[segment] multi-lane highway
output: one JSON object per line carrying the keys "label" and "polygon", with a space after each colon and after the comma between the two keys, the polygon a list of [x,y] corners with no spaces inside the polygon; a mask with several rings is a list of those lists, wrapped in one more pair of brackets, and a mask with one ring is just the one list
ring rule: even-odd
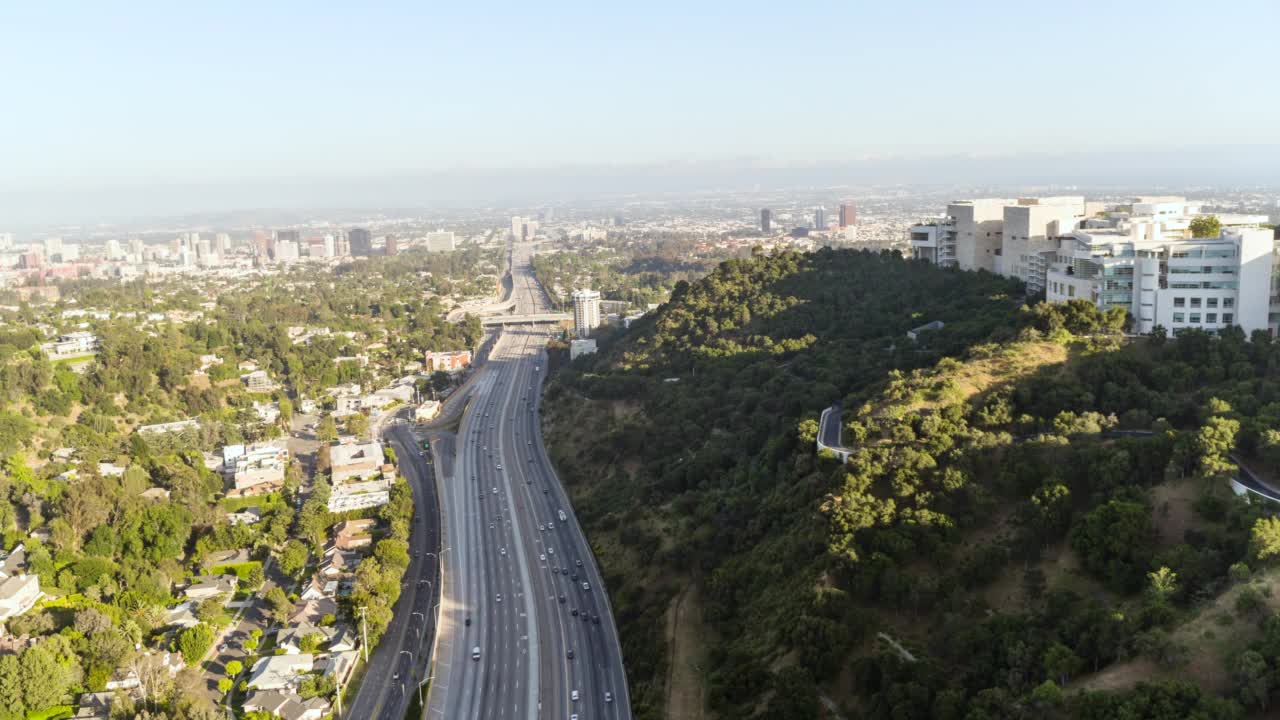
{"label": "multi-lane highway", "polygon": [[[622,719],[631,717],[619,642],[598,569],[566,496],[548,460],[539,430],[540,385],[546,373],[544,328],[527,326],[505,329],[495,343],[488,362],[474,382],[472,400],[459,429],[456,461],[441,490],[446,551],[439,648],[426,715],[429,720],[522,720],[535,718]],[[545,309],[547,300],[530,273],[531,247],[517,245],[512,256],[513,293],[519,314]]]}

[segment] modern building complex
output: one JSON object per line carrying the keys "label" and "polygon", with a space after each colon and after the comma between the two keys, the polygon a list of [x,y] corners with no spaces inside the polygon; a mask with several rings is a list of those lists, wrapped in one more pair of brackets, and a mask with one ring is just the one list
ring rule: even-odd
{"label": "modern building complex", "polygon": [[574,308],[574,322],[576,335],[581,338],[587,337],[592,329],[600,326],[600,292],[588,289],[579,289],[572,293]]}
{"label": "modern building complex", "polygon": [[815,210],[814,217],[814,229],[821,231],[827,229],[826,211],[824,206],[820,206]]}
{"label": "modern building complex", "polygon": [[1200,204],[1180,197],[1143,197],[1122,205],[1087,202],[1080,196],[959,201],[948,205],[946,219],[911,227],[910,235],[913,257],[966,270],[987,270],[1024,281],[1030,293],[1044,293],[1048,301],[1088,300],[1103,309],[1121,306],[1132,316],[1132,331],[1147,334],[1159,325],[1172,334],[1192,326],[1211,332],[1239,325],[1247,334],[1257,330],[1280,331],[1280,264],[1277,260],[1277,244],[1271,230],[1260,227],[1268,218],[1258,215],[1215,215],[1222,229],[1217,237],[1195,238],[1191,223],[1202,214]]}
{"label": "modern building complex", "polygon": [[772,230],[772,212],[769,208],[760,209],[760,229],[762,233],[770,233]]}

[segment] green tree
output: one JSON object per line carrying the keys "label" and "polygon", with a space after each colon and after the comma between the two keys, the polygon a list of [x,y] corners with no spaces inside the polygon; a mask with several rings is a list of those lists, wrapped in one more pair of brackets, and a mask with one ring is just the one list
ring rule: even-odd
{"label": "green tree", "polygon": [[1045,651],[1043,662],[1045,672],[1053,678],[1056,678],[1060,686],[1066,685],[1070,678],[1076,674],[1083,667],[1083,662],[1071,649],[1060,643],[1054,643]]}
{"label": "green tree", "polygon": [[1070,534],[1071,547],[1080,555],[1085,567],[1118,590],[1136,590],[1141,582],[1143,568],[1148,567],[1154,546],[1154,531],[1149,510],[1144,504],[1125,500],[1113,499],[1080,517]]}
{"label": "green tree", "polygon": [[1237,696],[1244,706],[1265,711],[1268,705],[1271,677],[1266,659],[1256,650],[1246,650],[1235,657],[1231,664],[1231,676],[1235,686]]}
{"label": "green tree", "polygon": [[309,556],[309,552],[306,546],[298,540],[292,538],[285,545],[279,556],[279,565],[282,571],[291,577],[295,577],[305,569]]}
{"label": "green tree", "polygon": [[1052,680],[1046,680],[1032,691],[1031,697],[1033,702],[1038,706],[1043,707],[1056,708],[1062,704],[1064,697],[1063,692],[1059,685]]}
{"label": "green tree", "polygon": [[24,702],[28,710],[43,710],[65,702],[71,688],[78,678],[79,667],[73,663],[63,662],[51,647],[51,642],[47,640],[26,649],[19,658],[22,681]]}
{"label": "green tree", "polygon": [[1259,559],[1267,559],[1280,553],[1280,518],[1270,516],[1259,518],[1255,521],[1251,535],[1252,547],[1254,556]]}
{"label": "green tree", "polygon": [[1177,575],[1166,566],[1161,566],[1157,571],[1147,573],[1153,595],[1160,600],[1164,600],[1177,591]]}
{"label": "green tree", "polygon": [[233,680],[226,678],[222,678],[217,681],[217,688],[219,692],[225,695],[231,691],[234,686]]}
{"label": "green tree", "polygon": [[265,593],[264,598],[267,602],[269,615],[274,622],[278,624],[283,624],[287,621],[292,609],[292,604],[289,599],[284,590],[278,586],[273,586]]}
{"label": "green tree", "polygon": [[[25,699],[23,669],[18,654],[5,654],[0,656],[0,718],[20,718],[25,717]],[[6,710],[10,715],[5,715]]]}
{"label": "green tree", "polygon": [[225,670],[226,675],[230,678],[235,678],[242,672],[243,668],[241,661],[232,659],[226,663]]}
{"label": "green tree", "polygon": [[193,665],[203,658],[211,646],[214,638],[214,629],[206,623],[200,623],[181,631],[176,638],[177,648],[188,665]]}
{"label": "green tree", "polygon": [[316,434],[317,440],[323,443],[331,443],[337,440],[338,434],[336,422],[332,416],[326,415],[319,423],[317,427]]}
{"label": "green tree", "polygon": [[346,417],[346,426],[348,434],[363,439],[367,434],[369,430],[369,418],[361,413],[357,413]]}
{"label": "green tree", "polygon": [[1220,236],[1221,230],[1221,222],[1217,216],[1213,215],[1200,215],[1192,218],[1189,227],[1193,238],[1216,238]]}

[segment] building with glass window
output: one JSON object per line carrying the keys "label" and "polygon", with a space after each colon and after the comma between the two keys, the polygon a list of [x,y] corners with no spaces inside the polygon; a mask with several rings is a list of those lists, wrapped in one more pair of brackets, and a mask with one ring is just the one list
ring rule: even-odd
{"label": "building with glass window", "polygon": [[1136,222],[1105,229],[1078,230],[1063,238],[1046,274],[1046,298],[1051,301],[1087,299],[1103,309],[1122,305],[1133,316],[1133,332],[1148,333],[1158,324],[1174,335],[1190,326],[1213,332],[1236,324],[1246,332],[1271,329],[1270,312],[1275,246],[1270,230],[1254,228],[1227,228],[1216,238],[1166,237],[1160,222]]}

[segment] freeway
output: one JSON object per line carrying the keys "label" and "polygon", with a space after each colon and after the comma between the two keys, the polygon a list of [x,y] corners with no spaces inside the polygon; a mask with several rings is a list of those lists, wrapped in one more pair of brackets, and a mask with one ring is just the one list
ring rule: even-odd
{"label": "freeway", "polygon": [[[472,400],[462,420],[453,474],[442,482],[441,494],[447,547],[438,655],[426,710],[428,720],[519,720],[538,718],[628,720],[631,716],[619,641],[598,567],[542,445],[538,409],[540,385],[546,375],[545,334],[530,327],[502,332],[472,389]],[[529,268],[530,246],[520,245],[512,253],[513,295],[525,312],[546,308],[546,299]]]}
{"label": "freeway", "polygon": [[344,717],[376,720],[401,720],[429,661],[428,655],[434,638],[438,587],[439,514],[437,488],[432,467],[422,456],[418,442],[405,424],[392,424],[382,434],[394,447],[401,472],[412,486],[416,507],[410,538],[410,547],[415,548],[404,576],[401,594],[394,608],[394,615],[381,641],[370,658],[357,694]]}

